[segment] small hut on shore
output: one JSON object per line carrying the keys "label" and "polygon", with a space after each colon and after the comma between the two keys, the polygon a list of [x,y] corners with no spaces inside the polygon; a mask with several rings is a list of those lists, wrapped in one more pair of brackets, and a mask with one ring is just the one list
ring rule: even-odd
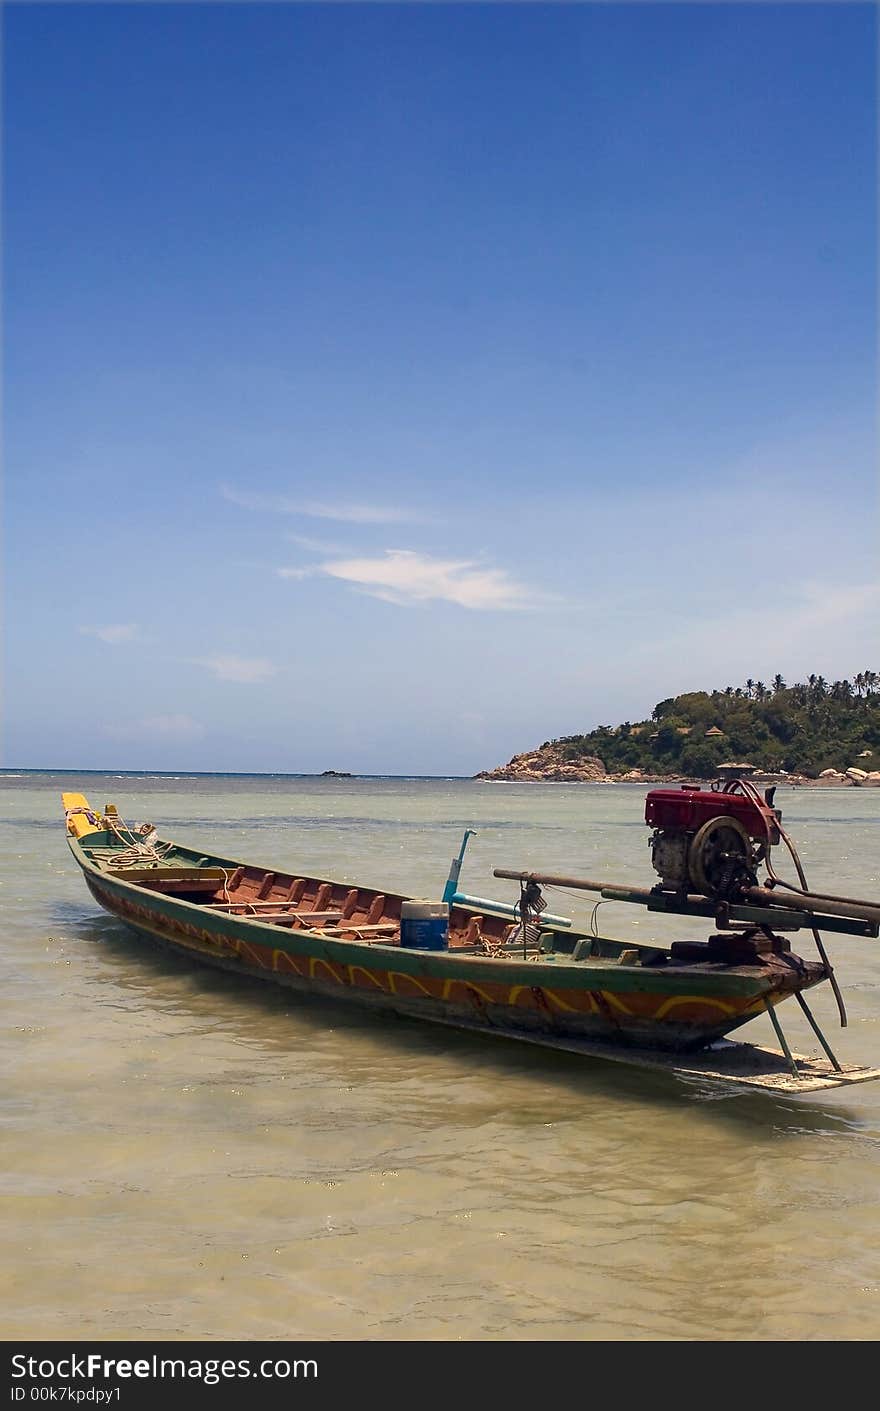
{"label": "small hut on shore", "polygon": [[720,764],[716,767],[718,775],[726,779],[741,777],[749,777],[755,773],[757,767],[750,763],[744,763],[729,762]]}

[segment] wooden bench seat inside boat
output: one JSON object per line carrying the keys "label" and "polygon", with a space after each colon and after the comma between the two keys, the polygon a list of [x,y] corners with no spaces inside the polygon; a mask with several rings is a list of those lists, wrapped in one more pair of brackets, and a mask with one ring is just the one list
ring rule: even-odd
{"label": "wooden bench seat inside boat", "polygon": [[341,923],[331,928],[327,928],[329,934],[344,936],[350,934],[359,937],[368,933],[382,933],[387,934],[399,932],[399,923],[391,921],[377,924],[360,924],[355,922]]}
{"label": "wooden bench seat inside boat", "polygon": [[302,922],[305,927],[333,925],[338,925],[342,921],[341,912],[301,912],[289,910],[267,913],[257,913],[250,916],[247,912],[234,914],[238,919],[265,922],[272,924],[277,924]]}
{"label": "wooden bench seat inside boat", "polygon": [[215,893],[224,886],[228,875],[222,868],[187,866],[160,866],[154,868],[140,867],[114,869],[110,866],[106,870],[122,879],[157,891],[177,893],[198,892]]}

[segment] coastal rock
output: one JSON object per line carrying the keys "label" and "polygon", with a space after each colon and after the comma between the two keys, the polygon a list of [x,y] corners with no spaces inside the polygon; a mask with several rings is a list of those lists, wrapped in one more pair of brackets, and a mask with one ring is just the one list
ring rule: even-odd
{"label": "coastal rock", "polygon": [[[538,749],[514,755],[507,764],[477,773],[473,778],[494,781],[518,782],[619,783],[652,785],[663,784],[685,784],[706,787],[713,781],[711,774],[698,778],[680,773],[667,773],[635,768],[624,771],[608,772],[602,758],[587,755],[573,761],[561,745],[548,744]],[[779,770],[767,770],[753,766],[747,766],[756,785],[765,786],[773,784],[796,788],[802,787],[827,788],[880,787],[880,771],[867,772],[853,765],[844,772],[828,767],[817,777]]]}
{"label": "coastal rock", "polygon": [[641,784],[678,783],[683,781],[683,777],[679,774],[660,774],[637,769],[633,769],[623,773],[612,773],[607,775],[607,781],[617,783],[637,783]]}
{"label": "coastal rock", "polygon": [[586,757],[574,763],[564,757],[561,751],[551,746],[542,749],[513,756],[507,765],[478,773],[475,777],[479,779],[513,782],[597,782],[606,780],[605,766],[599,757]]}

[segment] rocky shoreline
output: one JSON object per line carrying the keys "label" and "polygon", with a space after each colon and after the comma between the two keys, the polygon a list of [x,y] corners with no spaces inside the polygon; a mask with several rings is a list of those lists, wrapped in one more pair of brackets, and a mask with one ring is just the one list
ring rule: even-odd
{"label": "rocky shoreline", "polygon": [[[476,779],[500,782],[527,782],[675,784],[700,784],[708,781],[679,774],[655,773],[635,769],[622,773],[609,773],[601,759],[595,756],[583,758],[573,763],[552,747],[513,756],[507,764],[475,774]],[[747,776],[759,784],[798,787],[880,787],[880,771],[866,771],[854,765],[843,771],[829,769],[814,777],[782,771],[774,772],[751,770]]]}

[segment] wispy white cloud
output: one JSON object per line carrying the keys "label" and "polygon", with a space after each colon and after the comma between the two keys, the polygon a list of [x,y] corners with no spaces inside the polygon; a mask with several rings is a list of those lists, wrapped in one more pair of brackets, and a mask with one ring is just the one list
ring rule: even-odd
{"label": "wispy white cloud", "polygon": [[135,639],[138,634],[138,628],[136,624],[109,624],[101,626],[81,626],[78,631],[84,635],[93,636],[110,645],[118,645]]}
{"label": "wispy white cloud", "polygon": [[723,632],[719,635],[717,620],[708,622],[697,620],[685,624],[680,640],[704,641],[720,635],[725,649],[735,647],[754,652],[756,644],[774,643],[780,645],[796,642],[816,643],[817,632],[834,629],[835,646],[845,634],[870,639],[880,603],[880,583],[835,583],[816,580],[803,580],[783,585],[768,605],[746,605],[727,614],[724,619]]}
{"label": "wispy white cloud", "polygon": [[846,584],[836,583],[831,584],[810,580],[799,585],[800,606],[796,623],[797,629],[806,630],[842,621],[847,621],[880,607],[880,582]]}
{"label": "wispy white cloud", "polygon": [[327,555],[338,555],[347,551],[337,543],[294,533],[285,534],[286,539],[309,552]]}
{"label": "wispy white cloud", "polygon": [[249,684],[261,682],[275,674],[276,668],[273,663],[264,658],[251,658],[228,654],[218,654],[207,657],[192,659],[193,663],[209,670],[217,679]]}
{"label": "wispy white cloud", "polygon": [[113,725],[109,728],[108,733],[120,739],[142,741],[146,739],[177,740],[192,740],[203,736],[205,732],[204,726],[187,714],[161,714]]}
{"label": "wispy white cloud", "polygon": [[321,575],[348,582],[369,595],[400,606],[431,601],[446,601],[468,609],[505,611],[529,609],[553,601],[550,597],[515,581],[505,570],[481,564],[477,561],[442,559],[411,550],[388,549],[380,556],[328,560],[311,568],[282,568],[277,571],[281,578],[300,579],[313,575]]}
{"label": "wispy white cloud", "polygon": [[373,525],[423,522],[424,517],[409,508],[376,503],[313,501],[282,495],[269,495],[240,490],[229,486],[221,486],[221,494],[227,501],[249,510],[288,515],[298,515],[347,523]]}
{"label": "wispy white cloud", "polygon": [[307,515],[319,518],[357,524],[372,524],[418,523],[424,521],[422,516],[407,508],[376,504],[358,503],[342,503],[336,504],[309,502],[304,507],[304,511]]}
{"label": "wispy white cloud", "polygon": [[619,665],[617,676],[654,680],[657,696],[684,689],[682,679],[690,681],[694,690],[752,678],[769,680],[777,670],[788,679],[804,679],[810,671],[819,671],[827,677],[852,675],[877,650],[880,609],[880,585],[871,582],[848,583],[805,580],[781,585],[767,604],[748,604],[711,616],[668,620],[666,631],[651,638],[641,637],[633,623],[628,661]]}
{"label": "wispy white cloud", "polygon": [[274,496],[238,490],[234,487],[223,485],[220,492],[224,499],[242,508],[255,511],[267,511],[271,513],[293,514],[302,512],[302,503],[292,498],[281,496]]}

